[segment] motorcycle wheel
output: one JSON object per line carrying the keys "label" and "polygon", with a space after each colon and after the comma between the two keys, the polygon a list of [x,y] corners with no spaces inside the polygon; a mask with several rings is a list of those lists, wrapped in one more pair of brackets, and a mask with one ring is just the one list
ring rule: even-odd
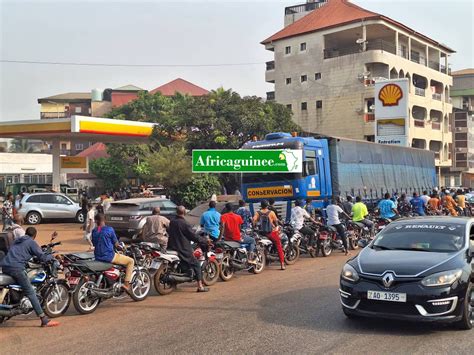
{"label": "motorcycle wheel", "polygon": [[322,243],[321,248],[322,255],[325,257],[329,256],[332,252],[332,250],[331,243],[329,239],[327,239]]}
{"label": "motorcycle wheel", "polygon": [[[8,302],[9,295],[8,292],[4,299],[2,304],[6,305],[10,302]],[[4,323],[4,322],[9,319],[8,318],[4,316],[0,316],[0,324]]]}
{"label": "motorcycle wheel", "polygon": [[156,291],[161,295],[167,295],[173,292],[175,285],[172,283],[168,282],[164,282],[164,280],[163,280],[166,275],[167,271],[167,266],[162,264],[155,274],[154,279],[154,286]]}
{"label": "motorcycle wheel", "polygon": [[227,253],[226,253],[223,258],[221,262],[221,264],[219,274],[220,279],[225,282],[231,280],[234,274],[234,271],[230,264],[231,256]]}
{"label": "motorcycle wheel", "polygon": [[147,298],[151,288],[151,277],[148,271],[144,270],[137,270],[134,274],[132,278],[131,286],[130,291],[130,297],[135,301],[142,301]]}
{"label": "motorcycle wheel", "polygon": [[101,299],[97,297],[92,296],[90,289],[89,291],[89,286],[95,286],[95,283],[91,281],[86,281],[83,277],[76,287],[72,297],[73,303],[76,310],[81,314],[89,314],[94,312],[100,303]]}
{"label": "motorcycle wheel", "polygon": [[219,265],[216,261],[212,261],[208,260],[203,263],[201,270],[202,268],[202,276],[203,282],[206,286],[210,286],[214,285],[217,281],[219,277]]}
{"label": "motorcycle wheel", "polygon": [[294,244],[291,244],[291,245],[285,254],[285,263],[288,265],[293,265],[298,260],[300,253],[300,251],[298,245]]}
{"label": "motorcycle wheel", "polygon": [[259,250],[257,250],[256,253],[257,262],[250,270],[251,272],[255,274],[259,274],[265,269],[266,261],[265,253],[263,251]]}
{"label": "motorcycle wheel", "polygon": [[358,239],[356,235],[354,235],[354,236],[350,238],[349,243],[350,249],[355,250],[359,248],[358,243]]}
{"label": "motorcycle wheel", "polygon": [[71,300],[71,296],[69,292],[69,288],[63,283],[59,283],[56,285],[51,285],[46,291],[44,295],[44,304],[43,308],[46,315],[51,318],[55,318],[60,316],[64,314],[68,310]]}

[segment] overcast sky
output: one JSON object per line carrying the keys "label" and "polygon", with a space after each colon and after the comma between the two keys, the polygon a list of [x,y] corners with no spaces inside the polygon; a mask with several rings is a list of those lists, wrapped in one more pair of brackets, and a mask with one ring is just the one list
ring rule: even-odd
{"label": "overcast sky", "polygon": [[[272,53],[266,51],[259,42],[283,27],[284,6],[305,3],[305,0],[285,1],[266,0],[256,1],[134,1],[44,1],[0,0],[1,60],[140,64],[206,64],[263,63],[254,65],[209,67],[169,67],[151,68],[95,67],[0,63],[0,121],[39,118],[38,98],[66,92],[86,92],[94,88],[116,87],[131,84],[150,90],[175,78],[181,77],[207,89],[230,88],[244,95],[263,95],[273,87],[264,81],[264,62],[272,59]],[[473,0],[352,0],[357,4],[365,8],[388,16],[456,50],[450,61],[454,70],[473,66]]]}

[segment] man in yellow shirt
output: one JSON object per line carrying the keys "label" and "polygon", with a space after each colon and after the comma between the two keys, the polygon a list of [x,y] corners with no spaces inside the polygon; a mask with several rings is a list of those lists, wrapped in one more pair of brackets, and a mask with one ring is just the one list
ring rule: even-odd
{"label": "man in yellow shirt", "polygon": [[353,222],[361,223],[362,224],[369,228],[372,237],[374,234],[374,223],[365,217],[369,214],[366,206],[362,201],[361,197],[357,195],[356,199],[356,203],[352,206],[352,216]]}
{"label": "man in yellow shirt", "polygon": [[[459,208],[461,209],[463,214],[466,215],[466,201],[465,196],[462,189],[458,189],[456,196],[456,201]],[[460,210],[459,212],[461,212]]]}

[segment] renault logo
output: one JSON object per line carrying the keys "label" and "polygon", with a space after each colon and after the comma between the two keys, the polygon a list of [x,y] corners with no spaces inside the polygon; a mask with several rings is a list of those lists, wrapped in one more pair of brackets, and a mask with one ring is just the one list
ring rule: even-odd
{"label": "renault logo", "polygon": [[391,286],[394,280],[394,275],[391,273],[387,273],[387,274],[383,276],[382,280],[385,287],[388,288]]}

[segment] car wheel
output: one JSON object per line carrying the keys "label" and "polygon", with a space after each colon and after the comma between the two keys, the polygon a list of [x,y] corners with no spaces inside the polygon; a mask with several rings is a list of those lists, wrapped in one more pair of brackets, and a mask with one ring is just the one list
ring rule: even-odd
{"label": "car wheel", "polygon": [[77,223],[82,223],[80,224],[84,223],[85,219],[85,216],[83,212],[79,211],[78,213],[77,211],[76,217],[76,219],[75,217]]}
{"label": "car wheel", "polygon": [[463,307],[462,319],[457,324],[458,328],[462,330],[471,330],[474,324],[474,288],[472,283],[470,282],[467,288],[466,294],[464,298]]}
{"label": "car wheel", "polygon": [[36,225],[40,223],[41,223],[42,218],[40,214],[37,212],[31,212],[27,214],[26,218],[26,222],[31,225]]}
{"label": "car wheel", "polygon": [[343,306],[342,309],[345,316],[349,319],[353,319],[357,318],[357,316],[351,313],[350,312],[347,308]]}

